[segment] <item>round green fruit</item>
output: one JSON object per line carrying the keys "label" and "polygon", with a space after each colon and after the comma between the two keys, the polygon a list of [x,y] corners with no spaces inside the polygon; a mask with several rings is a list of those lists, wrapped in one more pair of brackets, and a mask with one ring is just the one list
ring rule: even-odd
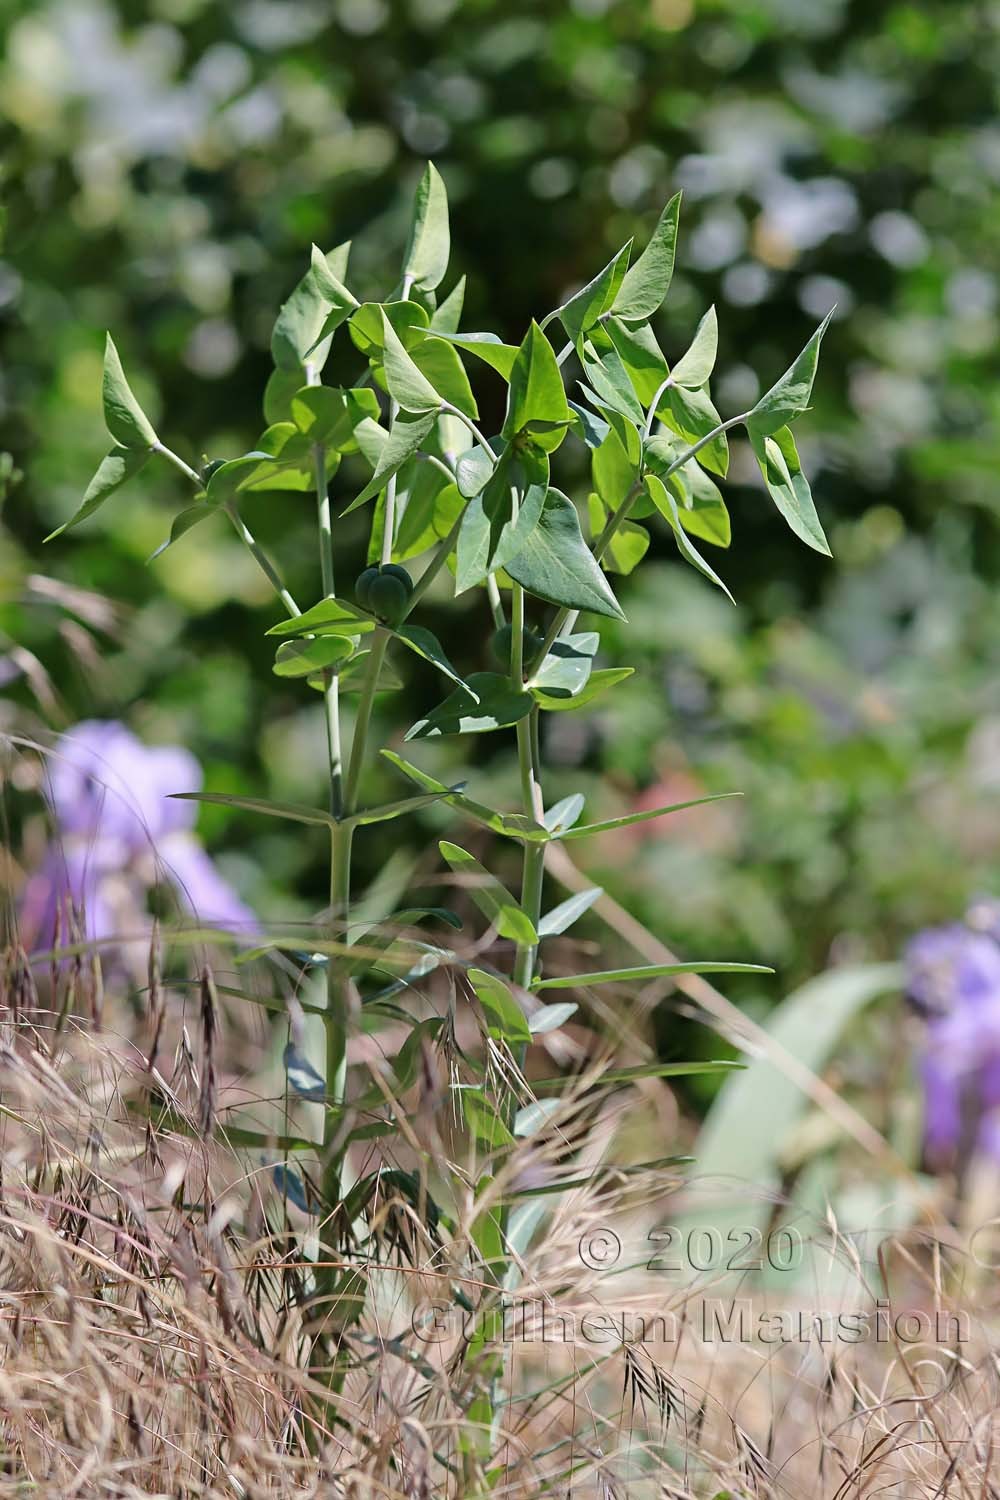
{"label": "round green fruit", "polygon": [[392,563],[382,565],[380,571],[381,575],[397,578],[406,588],[408,595],[412,593],[413,585],[411,577],[407,570],[400,565]]}
{"label": "round green fruit", "polygon": [[409,601],[411,590],[397,577],[383,571],[370,584],[368,590],[369,608],[378,618],[391,624],[396,623],[402,616]]}
{"label": "round green fruit", "polygon": [[379,576],[379,569],[373,566],[364,569],[355,582],[354,592],[356,601],[362,608],[367,610],[371,608],[370,592],[372,584]]}

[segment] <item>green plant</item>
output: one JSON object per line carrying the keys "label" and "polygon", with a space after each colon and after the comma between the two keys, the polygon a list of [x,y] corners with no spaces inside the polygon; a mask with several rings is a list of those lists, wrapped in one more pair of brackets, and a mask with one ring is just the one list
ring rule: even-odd
{"label": "green plant", "polygon": [[[572,793],[546,803],[540,724],[546,713],[582,710],[630,673],[595,667],[600,634],[576,629],[580,614],[623,620],[608,573],[629,574],[649,545],[645,521],[665,521],[684,559],[728,593],[695,543],[729,544],[730,519],[715,479],[728,471],[727,431],[744,426],[771,497],[793,532],[818,552],[828,551],[789,424],[808,408],[824,323],[789,369],[753,408],[723,421],[708,394],[718,338],[714,308],[704,315],[686,352],[669,366],[651,326],[672,282],[680,196],[668,202],[644,251],[632,264],[627,244],[591,282],[529,329],[517,347],[485,332],[460,333],[463,282],[438,301],[449,258],[448,210],[443,181],[429,165],[418,189],[400,283],[385,303],[360,302],[347,286],[349,245],[319,252],[277,317],[271,342],[275,368],[263,396],[267,428],[251,452],[196,469],[162,443],[129,387],[110,337],[104,367],[104,418],[114,442],[67,526],[82,521],[157,454],[175,465],[194,486],[196,499],[176,517],[166,547],[209,518],[223,513],[271,581],[286,614],[269,632],[277,641],[274,671],[323,693],[328,742],[329,802],[324,809],[210,793],[199,798],[329,829],[330,906],[311,961],[326,965],[325,1056],[305,1057],[294,1040],[286,1053],[290,1086],[324,1108],[323,1140],[287,1139],[287,1151],[320,1151],[321,1242],[313,1290],[334,1355],[358,1312],[358,1280],[350,1265],[376,1174],[352,1182],[344,1170],[350,1144],[391,1129],[391,1104],[411,1087],[427,1047],[448,1048],[453,1100],[475,1151],[470,1239],[464,1253],[486,1285],[464,1353],[483,1375],[466,1414],[471,1462],[488,1462],[498,1426],[499,1356],[489,1347],[497,1301],[539,1216],[513,1223],[503,1160],[517,1137],[546,1131],[553,1114],[524,1081],[525,1056],[533,1036],[562,1025],[576,1007],[543,1003],[545,990],[627,984],[678,973],[765,971],[744,963],[671,963],[578,974],[544,973],[540,948],[585,912],[596,894],[589,890],[543,913],[546,847],[673,812],[661,806],[599,823],[580,823],[584,798]],[[517,896],[461,845],[442,840],[441,857],[513,957],[463,963],[448,948],[398,938],[399,927],[450,913],[415,907],[375,924],[352,911],[351,846],[366,826],[416,813],[434,802],[520,848],[522,872]],[[375,696],[393,688],[386,653],[397,648],[429,662],[448,683],[448,694],[409,729],[406,738],[514,730],[522,804],[513,812],[490,807],[432,777],[387,745],[378,751],[414,790],[399,800],[367,808],[362,798]],[[320,600],[302,610],[240,515],[241,499],[260,491],[316,496],[321,589]],[[444,568],[454,575],[456,591],[485,590],[498,671],[464,673],[452,664],[434,634],[412,618]],[[449,1017],[414,1020],[397,1000],[431,971],[448,968],[480,1017],[483,1061],[456,1046]],[[372,473],[343,513],[373,504],[368,564],[353,584],[337,539],[328,485],[343,458],[359,454]],[[359,1013],[405,1020],[411,1028],[388,1073],[348,1093],[348,1042]],[[567,438],[590,450],[589,544],[576,505],[552,480]],[[368,365],[354,387],[336,389],[320,382],[333,338],[343,328]],[[506,414],[499,434],[486,436],[466,364],[506,388]],[[430,1241],[453,1207],[432,1202],[423,1185],[402,1185]],[[347,690],[360,694],[350,748],[342,742],[341,698]],[[328,1380],[336,1398],[346,1364],[338,1356]],[[267,946],[285,950],[302,942],[276,935]],[[567,395],[567,371],[578,377],[576,396]],[[612,1086],[635,1075],[618,1072],[604,1078]],[[402,563],[422,564],[415,584]]]}

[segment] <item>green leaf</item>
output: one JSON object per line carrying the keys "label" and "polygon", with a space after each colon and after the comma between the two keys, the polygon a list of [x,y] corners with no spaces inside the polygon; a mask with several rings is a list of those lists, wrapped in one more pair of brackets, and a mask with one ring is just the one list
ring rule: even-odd
{"label": "green leaf", "polygon": [[205,502],[200,502],[183,510],[174,518],[168,538],[159,545],[147,560],[151,563],[182,537],[188,531],[203,521],[219,514],[218,506]]}
{"label": "green leaf", "polygon": [[192,792],[169,794],[173,800],[191,800],[202,803],[231,807],[307,824],[337,827],[337,822],[329,812],[299,804],[274,801],[219,793]]}
{"label": "green leaf", "polygon": [[[370,650],[364,649],[355,654],[341,669],[338,675],[340,693],[361,691],[366,684]],[[397,691],[405,685],[403,680],[391,663],[383,659],[376,684],[375,692]],[[325,686],[322,680],[310,678],[308,684],[322,690]]]}
{"label": "green leaf", "polygon": [[460,455],[456,461],[455,470],[457,487],[464,498],[471,499],[480,494],[494,472],[495,465],[481,447],[475,445]]}
{"label": "green leaf", "polygon": [[457,353],[450,343],[437,338],[426,338],[411,351],[410,358],[440,397],[474,420],[479,416],[478,408],[470,386],[468,377]]}
{"label": "green leaf", "polygon": [[431,316],[430,325],[431,331],[446,334],[455,334],[458,330],[464,305],[466,285],[466,277],[462,275],[446,298],[440,303]]}
{"label": "green leaf", "polygon": [[[296,374],[298,386],[304,384],[305,367],[308,362],[317,371],[321,371],[328,357],[331,339],[322,335],[330,304],[317,282],[312,265],[281,308],[272,331],[271,352],[277,369]],[[339,247],[328,256],[332,273],[339,278],[346,268],[345,247]]]}
{"label": "green leaf", "polygon": [[751,435],[771,436],[808,408],[817,367],[820,344],[833,312],[832,308],[793,364],[781,377],[770,390],[763,395],[750,412],[747,423]]}
{"label": "green leaf", "polygon": [[398,338],[391,325],[383,314],[384,365],[386,380],[391,397],[402,410],[416,414],[429,411],[435,411],[441,406],[442,397],[411,358]]}
{"label": "green leaf", "polygon": [[499,977],[478,968],[470,968],[466,974],[474,991],[498,1036],[512,1045],[530,1043],[531,1035],[528,1023],[522,1010],[508,986]]}
{"label": "green leaf", "polygon": [[717,356],[718,338],[717,314],[713,304],[700,320],[691,344],[686,352],[671,370],[671,377],[676,385],[697,388],[704,386],[711,377]]}
{"label": "green leaf", "polygon": [[341,820],[344,826],[366,826],[393,820],[399,817],[408,815],[442,799],[436,794],[428,793],[424,795],[399,800],[349,815]]}
{"label": "green leaf", "polygon": [[[632,327],[615,318],[609,318],[602,326],[604,335],[616,351],[640,403],[644,406],[649,405],[668,376],[667,363],[650,325],[645,323]],[[593,339],[598,352],[604,346],[595,333]]]}
{"label": "green leaf", "polygon": [[452,734],[483,733],[510,726],[527,716],[533,705],[532,694],[513,688],[509,677],[494,673],[472,673],[465,684],[415,724],[404,737],[408,740]]}
{"label": "green leaf", "polygon": [[578,820],[586,801],[581,793],[575,793],[561,799],[544,813],[543,818],[544,826],[554,834],[573,826]]}
{"label": "green leaf", "polygon": [[400,641],[409,649],[438,668],[445,676],[458,684],[463,693],[474,702],[478,701],[476,690],[464,679],[453,668],[436,636],[429,630],[424,627],[404,623],[392,631],[394,638]]}
{"label": "green leaf", "polygon": [[505,565],[507,573],[530,593],[551,603],[572,609],[587,610],[613,618],[625,618],[598,563],[583,540],[576,508],[559,490],[549,489],[538,521],[525,547]]}
{"label": "green leaf", "polygon": [[481,359],[502,375],[505,380],[510,380],[514,364],[519,351],[516,347],[503,343],[496,334],[486,332],[452,333],[433,326],[430,331],[432,336],[444,340],[460,349],[464,349]]}
{"label": "green leaf", "polygon": [[356,606],[343,600],[326,598],[301,614],[280,622],[269,629],[266,635],[285,637],[311,634],[324,635],[354,635],[373,630],[376,622]]}
{"label": "green leaf", "polygon": [[450,251],[450,236],[447,194],[443,180],[432,163],[428,162],[415,195],[410,230],[404,255],[403,272],[418,289],[432,290],[439,285],[447,270]]}
{"label": "green leaf", "polygon": [[119,355],[111,336],[107,333],[104,360],[102,389],[105,425],[116,443],[127,449],[149,450],[158,443],[157,435],[134,395],[124,375]]}
{"label": "green leaf", "polygon": [[620,414],[637,427],[644,425],[645,416],[623,363],[616,349],[610,348],[599,356],[591,343],[584,346],[582,361],[584,373],[601,407]]}
{"label": "green leaf", "polygon": [[741,794],[737,792],[711,795],[676,804],[664,806],[572,828],[560,835],[563,840],[585,837],[646,821]]}
{"label": "green leaf", "polygon": [[602,888],[593,887],[575,894],[551,910],[542,917],[538,925],[538,933],[540,938],[558,935],[564,932],[593,906],[603,893]]}
{"label": "green leaf", "polygon": [[676,963],[636,966],[579,975],[557,976],[535,980],[532,985],[533,990],[586,987],[611,982],[628,982],[643,983],[654,978],[682,974],[725,973],[749,973],[772,974],[774,970],[766,966],[738,963],[693,961]]}
{"label": "green leaf", "polygon": [[[529,444],[523,451],[511,446],[504,451],[482,490],[473,497],[464,514],[456,551],[456,592],[460,593],[484,580],[487,574],[505,566],[526,545],[539,521],[546,497],[549,468],[547,456]],[[474,482],[466,466],[466,482]]]}
{"label": "green leaf", "polygon": [[[688,533],[718,546],[729,547],[731,539],[731,526],[729,514],[717,485],[699,466],[696,459],[691,459],[664,481],[680,501],[679,512],[680,521]],[[648,467],[661,478],[673,463],[677,455],[677,444],[664,437],[649,439],[645,448]]]}
{"label": "green leaf", "polygon": [[506,1125],[496,1112],[492,1104],[481,1089],[464,1086],[460,1091],[463,1113],[468,1127],[480,1141],[493,1149],[511,1145],[514,1139]]}
{"label": "green leaf", "polygon": [[620,505],[638,477],[642,454],[642,448],[638,430],[629,423],[624,432],[629,445],[628,450],[617,432],[611,429],[601,446],[594,452],[592,460],[592,476],[595,490],[608,507],[613,510]]}
{"label": "green leaf", "polygon": [[666,205],[648,244],[638,259],[625,276],[613,303],[612,310],[618,318],[631,322],[647,320],[661,306],[669,291],[674,265],[681,195],[677,193]]}
{"label": "green leaf", "polygon": [[590,676],[585,686],[572,696],[566,696],[535,688],[531,689],[532,697],[542,710],[552,712],[575,711],[586,706],[610,688],[634,674],[634,668],[597,669]]}
{"label": "green leaf", "polygon": [[308,386],[296,391],[290,403],[291,418],[298,432],[308,439],[308,443],[329,445],[341,452],[354,452],[359,448],[354,429],[365,418],[378,422],[380,415],[378,399],[374,390],[369,387],[354,389],[340,389],[327,386]]}
{"label": "green leaf", "polygon": [[648,494],[657,508],[671,526],[681,555],[727,595],[731,602],[735,602],[727,587],[692,544],[681,522],[676,500],[673,495],[656,475],[647,472],[644,482]]}
{"label": "green leaf", "polygon": [[538,941],[534,926],[507,889],[469,853],[448,841],[440,841],[439,848],[443,857],[453,871],[467,880],[470,897],[497,930],[500,936],[516,942],[533,945]]}
{"label": "green leaf", "polygon": [[543,689],[554,695],[572,696],[582,689],[590,675],[600,641],[598,632],[581,632],[557,638],[544,659],[533,672],[527,687]]}
{"label": "green leaf", "polygon": [[278,647],[273,671],[278,677],[287,678],[307,677],[314,672],[319,671],[347,658],[354,652],[354,642],[350,637],[341,635],[328,635],[309,639],[284,642]]}
{"label": "green leaf", "polygon": [[314,1100],[322,1100],[326,1098],[326,1081],[306,1056],[299,1051],[294,1044],[290,1043],[285,1046],[283,1057],[288,1082],[295,1093],[304,1098]]}
{"label": "green leaf", "polygon": [[344,318],[360,305],[358,301],[345,285],[342,279],[346,272],[350,249],[350,242],[345,242],[327,254],[323,253],[314,243],[311,247],[311,267],[317,288],[320,294],[335,311],[343,311]]}
{"label": "green leaf", "polygon": [[617,253],[603,270],[552,314],[559,318],[570,340],[576,344],[583,334],[593,327],[614,299],[626,272],[632,243],[631,239]]}
{"label": "green leaf", "polygon": [[568,404],[572,417],[572,431],[593,450],[599,449],[611,429],[605,420],[588,409],[570,400]]}
{"label": "green leaf", "polygon": [[385,486],[388,481],[418,449],[431,430],[436,419],[436,411],[426,411],[414,416],[402,411],[393,423],[387,440],[378,459],[372,478],[359,494],[344,511],[345,515],[371,500]]}
{"label": "green leaf", "polygon": [[[661,421],[691,444],[699,442],[720,425],[721,419],[709,396],[706,388],[693,389],[671,385],[658,407],[657,414]],[[698,451],[700,464],[724,478],[728,470],[729,456],[728,443],[725,433],[720,433]]]}
{"label": "green leaf", "polygon": [[[540,1005],[528,1020],[532,1036],[546,1034],[559,1028],[577,1012],[579,1008],[575,1002],[562,1002],[551,1005]],[[539,933],[543,936],[540,926]]]}
{"label": "green leaf", "polygon": [[793,532],[810,547],[826,556],[832,555],[813,501],[810,486],[801,468],[793,434],[788,427],[779,428],[771,435],[765,436],[748,426],[750,442],[771,498]]}
{"label": "green leaf", "polygon": [[381,364],[384,351],[384,324],[388,322],[405,349],[410,350],[421,342],[429,325],[428,313],[416,302],[411,300],[383,303],[364,303],[351,315],[349,331],[353,344],[376,366]]}
{"label": "green leaf", "polygon": [[[392,552],[392,561],[402,562],[419,555],[447,535],[462,512],[462,501],[456,487],[448,482],[437,467],[426,463],[416,462],[400,472],[400,483],[397,489],[397,530]],[[380,549],[382,528],[373,526],[373,537]],[[379,560],[370,554],[371,562]]]}
{"label": "green leaf", "polygon": [[150,457],[148,449],[132,448],[118,445],[105,456],[87,487],[80,505],[75,513],[44,539],[50,541],[94,514],[113,493],[138,473]]}
{"label": "green leaf", "polygon": [[[692,1062],[653,1063],[603,1072],[598,1081],[600,1086],[626,1084],[648,1078],[661,1077],[711,1076],[716,1074],[740,1071],[746,1066],[742,1062],[731,1060],[709,1060]],[[551,1078],[547,1079],[532,1080],[532,1087],[538,1091],[565,1088],[566,1078]]]}
{"label": "green leaf", "polygon": [[509,441],[532,428],[532,424],[555,424],[557,431],[536,433],[540,446],[549,451],[557,447],[564,433],[563,423],[567,427],[573,418],[567,403],[561,374],[554,350],[538,324],[534,320],[518,351],[511,371],[507,412],[501,435]]}
{"label": "green leaf", "polygon": [[425,790],[440,795],[444,801],[464,812],[470,819],[502,835],[531,842],[546,842],[549,837],[547,830],[530,818],[519,814],[510,815],[500,813],[446,786],[390,750],[384,748],[380,753],[412,782]]}
{"label": "green leaf", "polygon": [[[206,489],[207,500],[214,505],[222,505],[239,491],[247,480],[255,478],[268,469],[274,470],[281,461],[281,450],[290,447],[286,463],[296,464],[303,460],[305,449],[297,452],[295,439],[301,437],[290,424],[278,424],[283,432],[279,435],[277,428],[272,427],[264,437],[272,437],[276,453],[262,448],[223,463],[211,474]],[[289,446],[289,437],[293,440]]]}
{"label": "green leaf", "polygon": [[[627,520],[620,522],[610,542],[603,551],[601,562],[606,571],[629,575],[642,559],[649,547],[650,537],[645,528],[632,521]],[[604,504],[598,495],[592,493],[588,499],[588,507],[591,535],[597,538],[603,530],[608,513]]]}

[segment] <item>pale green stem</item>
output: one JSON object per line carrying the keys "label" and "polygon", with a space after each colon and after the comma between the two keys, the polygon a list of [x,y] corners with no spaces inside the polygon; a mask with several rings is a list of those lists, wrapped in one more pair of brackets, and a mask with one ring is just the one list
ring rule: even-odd
{"label": "pale green stem", "polygon": [[[284,586],[276,569],[241,518],[233,501],[226,503],[222,508],[231,521],[238,535],[258,564],[291,616],[298,616],[301,612],[290,592]],[[158,441],[151,450],[167,459],[200,490],[205,489],[200,475],[177,454]]]}
{"label": "pale green stem", "polygon": [[495,626],[499,630],[505,625],[506,619],[499,588],[494,575],[490,573],[487,579],[487,595]]}
{"label": "pale green stem", "polygon": [[402,617],[403,621],[408,617],[446,563],[448,557],[455,546],[464,516],[464,512],[459,515],[448,534],[442,542],[422,575],[415,584]]}
{"label": "pale green stem", "polygon": [[357,795],[364,763],[369,728],[375,702],[378,680],[391,633],[378,626],[374,633],[369,653],[356,721],[346,783],[345,804],[348,813],[355,811]]}
{"label": "pale green stem", "polygon": [[488,456],[492,462],[496,462],[496,454],[488,441],[473,421],[462,411],[450,403],[442,402],[441,411],[449,413],[458,419],[467,428],[478,444]]}
{"label": "pale green stem", "polygon": [[[380,561],[382,566],[391,563],[396,527],[397,474],[393,474],[388,481],[386,486]],[[412,287],[412,277],[408,275],[403,278],[400,300],[407,301]],[[389,409],[390,430],[398,417],[399,407],[395,401],[391,401]]]}

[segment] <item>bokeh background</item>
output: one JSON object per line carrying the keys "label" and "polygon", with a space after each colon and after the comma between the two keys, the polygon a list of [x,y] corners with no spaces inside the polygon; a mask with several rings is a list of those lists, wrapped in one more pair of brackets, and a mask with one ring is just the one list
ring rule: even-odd
{"label": "bokeh background", "polygon": [[[469,275],[464,327],[489,326],[509,339],[596,271],[630,234],[643,241],[672,191],[685,193],[678,272],[658,329],[669,356],[679,354],[708,303],[718,303],[722,340],[713,390],[724,416],[742,409],[780,373],[833,302],[813,410],[797,428],[835,560],[805,552],[780,523],[737,443],[729,487],[735,542],[717,564],[739,601],[736,610],[679,561],[665,537],[620,591],[630,629],[603,624],[606,656],[638,664],[638,675],[590,714],[553,716],[546,752],[568,789],[582,786],[595,813],[736,788],[746,797],[709,815],[656,823],[587,851],[587,870],[681,953],[773,963],[779,979],[729,990],[761,1014],[792,985],[837,961],[893,957],[915,927],[958,916],[974,894],[998,890],[1000,788],[998,323],[1000,6],[980,0],[582,0],[560,5],[534,0],[151,0],[6,0],[0,86],[4,171],[0,298],[4,351],[0,396],[5,497],[0,515],[0,727],[50,733],[86,717],[121,718],[149,742],[189,745],[213,788],[309,801],[324,796],[321,704],[304,688],[274,680],[264,630],[276,617],[264,584],[220,519],[145,565],[187,496],[178,474],[152,465],[89,524],[42,549],[42,538],[70,514],[106,445],[99,390],[104,328],[112,329],[131,379],[164,438],[190,461],[244,452],[257,437],[273,312],[303,271],[312,239],[326,248],[356,233],[353,284],[376,297],[394,284],[415,181],[432,155],[452,195],[453,273]],[[323,839],[221,808],[204,808],[199,826],[225,873],[258,913],[304,917],[324,901]],[[278,556],[298,597],[317,593],[312,507],[296,496],[256,498],[247,519]],[[423,764],[468,767],[480,787],[517,796],[508,736],[424,749]],[[434,600],[428,622],[469,670],[485,666],[489,623],[479,602]],[[427,863],[433,818],[364,843],[364,879],[393,859]],[[338,529],[338,566],[353,578],[365,545],[353,516]],[[416,675],[398,725],[440,695],[431,676]],[[95,590],[115,608],[72,607],[70,588]],[[345,464],[332,493],[346,502],[358,475]]]}

